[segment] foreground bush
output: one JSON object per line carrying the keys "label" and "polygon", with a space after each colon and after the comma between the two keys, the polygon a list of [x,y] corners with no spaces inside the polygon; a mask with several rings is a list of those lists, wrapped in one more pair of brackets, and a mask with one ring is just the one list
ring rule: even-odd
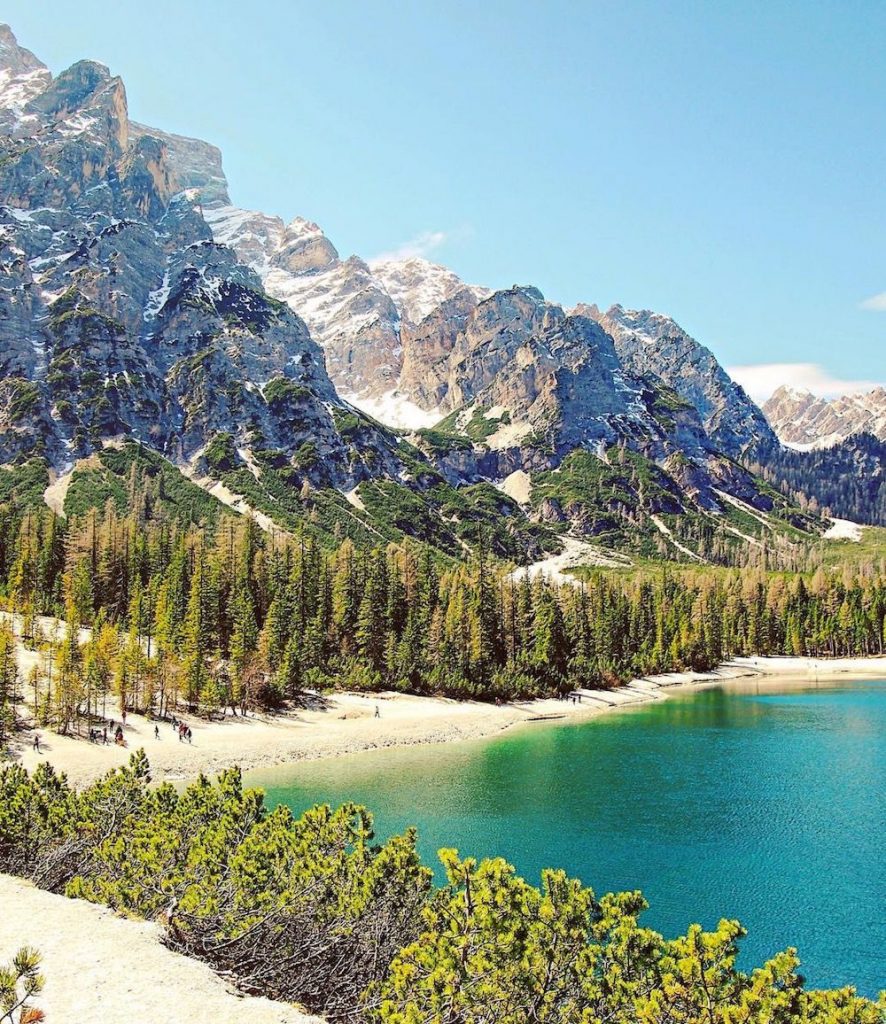
{"label": "foreground bush", "polygon": [[829,992],[805,992],[795,950],[784,951],[748,976],[735,968],[738,940],[746,934],[737,921],[722,920],[714,933],[692,925],[687,935],[670,941],[638,924],[638,915],[648,907],[640,892],[608,894],[597,900],[592,891],[559,871],[543,871],[541,889],[526,884],[504,860],[460,861],[455,850],[440,851],[449,883],[427,902],[422,934],[395,958],[385,982],[367,991],[367,1019],[380,1024],[528,1024],[788,1024],[880,1024],[884,1014],[872,1002],[856,997],[852,989]]}
{"label": "foreground bush", "polygon": [[430,870],[420,864],[412,831],[374,846],[371,815],[358,806],[314,807],[296,820],[283,806],[269,812],[259,791],[243,789],[239,770],[223,772],[214,785],[203,777],[179,794],[169,784],[151,788],[148,762],[141,751],[129,763],[79,793],[44,763],[30,776],[17,765],[0,770],[0,870],[31,878],[45,888],[105,904],[130,915],[164,921],[169,944],[237,978],[244,989],[299,1003],[342,1024],[630,1024],[882,1024],[882,1010],[850,989],[823,993],[805,991],[793,949],[780,954],[749,976],[735,969],[737,945],[744,932],[736,922],[723,921],[712,934],[694,926],[685,937],[669,940],[637,923],[646,903],[639,893],[609,894],[600,898],[560,871],[544,871],[540,889],[528,884],[504,860],[460,860],[455,851],[441,851],[448,884],[433,891]]}

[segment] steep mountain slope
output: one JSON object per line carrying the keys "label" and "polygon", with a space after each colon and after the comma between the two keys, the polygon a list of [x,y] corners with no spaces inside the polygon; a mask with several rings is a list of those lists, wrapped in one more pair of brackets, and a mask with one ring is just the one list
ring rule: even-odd
{"label": "steep mountain slope", "polygon": [[779,446],[759,452],[749,467],[801,504],[814,510],[827,510],[827,514],[856,522],[886,526],[886,442],[868,433],[858,433],[829,446],[797,450],[789,447]]}
{"label": "steep mountain slope", "polygon": [[670,317],[647,310],[627,310],[616,304],[602,314],[594,307],[585,307],[613,337],[618,354],[626,366],[638,374],[655,373],[697,410],[712,440],[734,458],[762,443],[769,444],[775,439],[764,415],[719,364],[711,352],[690,336]]}
{"label": "steep mountain slope", "polygon": [[411,324],[418,324],[431,312],[464,288],[476,301],[491,294],[489,289],[464,284],[456,274],[447,268],[420,257],[408,257],[401,259],[373,260],[369,265],[375,278],[380,281],[395,304],[402,321]]}
{"label": "steep mountain slope", "polygon": [[775,391],[762,408],[770,424],[782,442],[791,447],[800,448],[822,448],[831,446],[855,434],[868,433],[886,442],[886,389],[880,387],[868,392],[841,396],[830,400],[816,396],[806,390],[783,386]]}
{"label": "steep mountain slope", "polygon": [[[562,309],[531,287],[516,287],[488,294],[426,260],[386,261],[373,267],[356,257],[343,260],[317,225],[240,210],[232,205],[217,148],[129,121],[124,83],[101,64],[81,62],[54,77],[5,30],[0,34],[5,133],[0,154],[0,462],[33,466],[36,460],[71,479],[80,510],[88,489],[76,483],[109,444],[123,445],[129,465],[139,460],[129,441],[149,447],[232,508],[254,510],[280,526],[363,541],[417,536],[454,555],[483,539],[498,553],[523,562],[558,546],[557,534],[570,529],[640,553],[729,560],[739,549],[777,535],[788,544],[822,528],[731,458],[752,448],[769,428],[705,350],[664,318],[654,320],[660,343],[638,350],[638,333],[651,332],[654,315]],[[381,407],[440,420],[406,440],[340,398],[343,389]],[[107,466],[100,494],[117,492]]]}
{"label": "steep mountain slope", "polygon": [[[329,373],[339,390],[355,400],[379,400],[397,390],[403,355],[401,330],[420,320],[442,302],[463,289],[477,300],[489,291],[478,288],[466,288],[453,272],[421,258],[381,261],[371,266],[355,255],[343,260],[318,225],[299,217],[285,225],[281,219],[237,208],[218,198],[201,183],[198,187],[204,216],[218,242],[232,247],[241,259],[256,270],[270,295],[287,303],[306,323],[325,351]],[[189,170],[181,175],[182,182],[201,177],[197,161],[183,159]],[[205,180],[215,180],[219,168],[202,167]]]}
{"label": "steep mountain slope", "polygon": [[4,133],[13,129],[21,120],[25,106],[48,87],[51,81],[51,73],[36,56],[28,50],[19,46],[9,26],[0,24],[0,128]]}
{"label": "steep mountain slope", "polygon": [[[255,272],[239,262],[233,250],[213,242],[194,195],[195,180],[181,177],[182,159],[203,158],[212,173],[216,151],[202,143],[174,138],[129,123],[123,82],[95,62],[80,62],[53,79],[6,29],[2,35],[5,91],[16,103],[4,109],[9,131],[0,141],[0,454],[3,462],[43,454],[56,466],[83,457],[116,436],[140,440],[178,462],[194,461],[221,430],[230,434],[237,450],[279,452],[302,481],[348,489],[367,477],[404,472],[398,440],[341,402],[326,372],[323,354],[298,315],[265,292]],[[209,174],[204,186],[223,196],[225,179]],[[338,426],[343,418],[350,424],[346,437]]]}

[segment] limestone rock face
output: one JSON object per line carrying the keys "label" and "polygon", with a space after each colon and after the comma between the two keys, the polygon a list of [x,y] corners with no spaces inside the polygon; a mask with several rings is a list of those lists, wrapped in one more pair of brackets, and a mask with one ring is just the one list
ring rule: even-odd
{"label": "limestone rock face", "polygon": [[[219,152],[215,147],[129,122],[124,83],[101,64],[82,60],[54,78],[33,55],[19,47],[9,29],[0,29],[0,108],[5,131],[0,148],[0,463],[41,454],[58,466],[121,436],[141,441],[172,458],[191,461],[220,431],[230,435],[239,447],[271,450],[313,482],[352,485],[371,474],[400,473],[396,439],[366,421],[355,432],[353,410],[340,400],[326,370],[324,355],[300,316],[267,293],[258,274],[228,246],[216,243],[202,211],[229,202]],[[267,217],[259,224],[265,239],[279,243],[281,265],[321,266],[323,249]],[[296,465],[295,453],[305,444],[313,446],[310,466]],[[352,426],[348,439],[342,436],[336,423],[344,417]]]}
{"label": "limestone rock face", "polygon": [[468,319],[478,304],[476,296],[470,289],[460,289],[442,303],[417,324],[403,324],[401,328],[403,351],[400,377],[398,383],[398,388],[421,408],[439,410],[444,406],[449,387],[449,361],[458,337],[465,329]]}
{"label": "limestone rock face", "polygon": [[[312,334],[325,350],[329,374],[340,392],[357,401],[378,399],[398,389],[415,401],[412,394],[428,390],[418,378],[429,359],[416,354],[414,340],[423,334],[419,327],[429,315],[440,321],[440,308],[458,315],[459,309],[472,308],[490,291],[463,283],[452,271],[419,257],[367,262],[354,255],[344,260],[318,225],[301,217],[286,224],[279,218],[237,208],[226,202],[208,202],[202,211],[216,241],[233,247],[240,258],[258,272],[269,294],[285,302],[307,322]],[[440,325],[441,329],[452,335],[452,326]],[[409,349],[417,357],[410,361]]]}
{"label": "limestone rock face", "polygon": [[[623,370],[610,335],[592,318],[581,314],[568,314],[558,305],[547,302],[537,288],[516,287],[494,293],[478,303],[473,295],[459,292],[404,335],[404,359],[400,385],[421,405],[432,405],[446,412],[464,411],[462,420],[481,409],[486,418],[502,421],[499,429],[483,437],[495,446],[525,445],[527,438],[558,450],[626,436],[662,439],[666,433],[649,408],[654,399],[654,385]],[[692,409],[687,405],[683,412],[682,442],[694,448],[711,447]]]}
{"label": "limestone rock face", "polygon": [[45,91],[51,83],[52,76],[48,69],[33,53],[19,45],[10,27],[0,23],[0,133],[9,133],[16,129],[22,117],[24,109],[30,101]]}
{"label": "limestone rock face", "polygon": [[[494,291],[464,284],[452,271],[419,257],[373,261],[342,256],[316,223],[239,209],[230,200],[220,152],[214,146],[129,121],[124,83],[101,64],[83,60],[55,77],[0,26],[0,464],[39,455],[60,468],[120,437],[135,440],[191,468],[208,464],[220,434],[261,485],[262,464],[280,472],[273,486],[304,492],[332,487],[346,495],[364,481],[384,480],[375,497],[395,519],[426,516],[415,532],[448,530],[460,515],[510,517],[513,503],[492,487],[519,470],[526,478],[527,508],[534,481],[564,467],[570,481],[562,498],[550,492],[532,514],[597,536],[614,515],[633,530],[643,515],[681,513],[710,518],[723,513],[722,490],[759,508],[772,499],[733,458],[776,440],[765,419],[706,350],[669,319],[652,312],[582,306],[568,312],[528,285]],[[427,495],[445,485],[481,485],[476,496],[399,503],[398,487]],[[362,402],[378,416],[399,415],[408,441],[354,408]],[[364,507],[338,494],[349,519]],[[592,503],[575,492],[579,484],[595,494]]]}
{"label": "limestone rock face", "polygon": [[627,368],[638,374],[654,373],[695,407],[710,437],[728,454],[735,456],[773,442],[772,432],[764,416],[739,385],[732,381],[709,350],[697,342],[669,317],[647,310],[627,310],[615,304],[604,313],[588,308],[588,312],[612,335],[619,357]]}
{"label": "limestone rock face", "polygon": [[317,225],[300,217],[285,225],[281,219],[227,205],[216,205],[203,210],[216,240],[232,247],[240,258],[259,273],[269,294],[285,303],[307,323],[314,338],[324,347],[329,374],[341,392],[350,395],[380,395],[395,386],[400,367],[400,316],[391,298],[372,274],[367,264],[355,256],[343,261],[333,245]]}
{"label": "limestone rock face", "polygon": [[879,387],[865,393],[851,394],[828,399],[815,396],[809,391],[783,386],[776,390],[763,406],[763,411],[779,438],[788,446],[804,448],[823,448],[835,445],[855,434],[865,432],[873,435],[882,441],[886,441],[886,389]]}
{"label": "limestone rock face", "polygon": [[463,331],[457,336],[449,362],[444,406],[454,410],[472,403],[508,411],[512,426],[525,423],[533,430],[555,435],[559,446],[563,447],[613,436],[611,418],[643,416],[639,390],[626,382],[610,338],[592,319],[569,316],[558,306],[547,302],[535,288],[515,288],[497,293],[480,303],[468,317]]}
{"label": "limestone rock face", "polygon": [[218,148],[201,140],[193,139],[165,132],[130,121],[129,125],[131,136],[135,139],[146,138],[164,149],[166,169],[169,175],[171,190],[175,193],[193,189],[191,198],[204,205],[224,204],[229,203],[227,182],[222,167],[222,154]]}

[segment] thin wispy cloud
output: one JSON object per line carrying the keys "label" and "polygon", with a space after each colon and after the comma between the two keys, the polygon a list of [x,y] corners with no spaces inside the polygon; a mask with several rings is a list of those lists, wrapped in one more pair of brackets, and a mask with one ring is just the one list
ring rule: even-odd
{"label": "thin wispy cloud", "polygon": [[886,290],[868,298],[860,303],[860,309],[877,312],[886,312]]}
{"label": "thin wispy cloud", "polygon": [[768,399],[778,387],[785,385],[801,390],[807,390],[820,397],[831,398],[847,394],[871,391],[883,383],[867,380],[848,380],[835,376],[819,364],[813,363],[766,363],[727,367],[727,371],[734,381],[740,384],[754,401],[761,403]]}
{"label": "thin wispy cloud", "polygon": [[427,257],[446,243],[451,237],[450,233],[445,231],[425,231],[408,240],[391,250],[379,253],[368,260],[369,264],[391,261],[395,261],[418,257]]}
{"label": "thin wispy cloud", "polygon": [[441,230],[429,230],[421,232],[410,239],[396,246],[391,250],[381,252],[373,256],[367,261],[370,265],[395,260],[403,260],[416,257],[429,258],[440,248],[448,244],[465,242],[474,236],[474,227],[469,224],[463,224],[453,229]]}

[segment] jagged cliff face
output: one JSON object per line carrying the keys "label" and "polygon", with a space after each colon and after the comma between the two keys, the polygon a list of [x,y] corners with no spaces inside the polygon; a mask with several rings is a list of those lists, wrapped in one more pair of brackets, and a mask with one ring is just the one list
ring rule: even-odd
{"label": "jagged cliff face", "polygon": [[135,438],[180,461],[194,458],[218,432],[228,432],[239,447],[272,449],[292,455],[309,442],[315,455],[306,476],[347,485],[369,474],[362,458],[370,451],[374,473],[399,470],[395,439],[367,424],[358,450],[337,432],[335,409],[346,410],[327,374],[323,353],[293,309],[267,294],[257,273],[242,263],[232,249],[215,243],[200,210],[203,202],[222,203],[228,198],[217,149],[129,122],[124,83],[97,62],[79,62],[55,78],[4,29],[0,31],[0,102],[5,130],[0,153],[0,462],[41,453],[60,466],[119,436]]}
{"label": "jagged cliff face", "polygon": [[[729,516],[723,492],[760,510],[774,507],[753,478],[730,458],[772,431],[704,348],[664,317],[585,307],[568,312],[529,286],[496,291],[466,285],[447,269],[417,257],[368,263],[354,256],[344,259],[317,225],[300,218],[290,221],[233,207],[216,147],[129,121],[124,83],[97,62],[80,62],[55,77],[4,28],[0,30],[0,465],[42,454],[59,470],[112,442],[132,438],[160,452],[208,485],[230,484],[291,524],[311,515],[324,529],[357,528],[357,536],[389,539],[410,531],[458,553],[484,522],[502,553],[528,557],[542,541],[527,520],[562,523],[596,537],[617,519],[614,536],[667,536],[654,515]],[[435,428],[411,435],[412,444],[358,412],[340,396],[351,397],[388,423]],[[518,508],[503,480],[520,476]],[[531,499],[533,481],[545,476],[542,497]],[[365,503],[355,488],[368,485]]]}
{"label": "jagged cliff face", "polygon": [[[438,386],[426,397],[444,411],[496,410],[498,419],[508,419],[490,440],[495,447],[521,443],[528,435],[541,434],[560,448],[614,437],[619,425],[638,434],[654,426],[643,405],[640,386],[624,376],[610,337],[588,318],[567,316],[560,306],[546,302],[537,288],[515,288],[495,293],[459,316],[451,317],[451,344],[438,364]],[[439,317],[429,317],[408,339],[414,364],[424,353],[434,350]]]}
{"label": "jagged cliff face", "polygon": [[852,394],[830,399],[820,398],[805,390],[784,386],[777,389],[763,406],[763,411],[772,427],[783,443],[795,448],[824,448],[833,446],[855,434],[868,433],[886,442],[886,389],[879,387],[865,393]]}
{"label": "jagged cliff face", "polygon": [[364,261],[356,257],[343,260],[317,225],[298,217],[286,226],[280,219],[226,205],[206,205],[203,211],[216,240],[232,247],[244,261],[249,263],[261,276],[268,293],[282,301],[306,321],[315,339],[324,347],[330,376],[343,393],[355,395],[378,395],[394,387],[399,371],[399,315],[395,304]]}
{"label": "jagged cliff face", "polygon": [[383,286],[395,304],[404,325],[418,324],[443,303],[459,293],[464,293],[476,302],[490,295],[491,289],[466,284],[451,270],[421,257],[414,256],[401,259],[375,260],[370,265],[373,275]]}
{"label": "jagged cliff face", "polygon": [[732,381],[709,350],[697,342],[669,317],[647,310],[627,310],[615,304],[603,314],[595,307],[578,307],[599,322],[613,337],[619,357],[627,368],[638,374],[655,374],[695,408],[712,440],[724,451],[734,457],[774,441],[771,429],[764,416],[739,385]]}
{"label": "jagged cliff face", "polygon": [[206,183],[218,181],[221,167],[189,156],[181,146],[181,167],[177,179],[195,189],[202,206],[202,212],[217,241],[233,248],[241,259],[256,270],[269,294],[289,305],[307,323],[315,339],[324,347],[329,374],[341,393],[357,400],[378,399],[398,389],[404,362],[404,333],[458,292],[468,296],[475,305],[489,290],[465,285],[453,272],[419,257],[369,263],[354,255],[343,260],[318,225],[300,217],[286,224],[279,218],[237,208]]}

